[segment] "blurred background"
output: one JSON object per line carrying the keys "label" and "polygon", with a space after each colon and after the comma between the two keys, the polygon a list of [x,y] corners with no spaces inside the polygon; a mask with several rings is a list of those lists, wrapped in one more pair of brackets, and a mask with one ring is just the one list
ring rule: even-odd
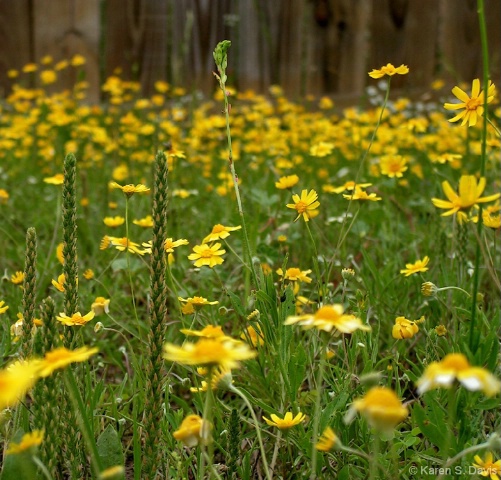
{"label": "blurred background", "polygon": [[[100,85],[110,75],[119,71],[122,78],[139,81],[144,94],[151,94],[155,80],[164,80],[173,85],[209,93],[215,90],[212,52],[217,42],[227,38],[232,41],[229,56],[229,84],[241,90],[251,89],[265,93],[270,85],[281,85],[288,96],[295,98],[306,94],[329,95],[336,99],[357,99],[371,81],[366,73],[387,63],[409,65],[410,75],[393,77],[392,89],[401,89],[406,95],[419,94],[428,90],[433,80],[444,79],[448,90],[463,80],[470,85],[473,78],[481,76],[482,66],[476,0],[0,0],[0,94],[7,95],[14,83],[30,82],[35,87],[39,79],[36,71],[27,77],[10,78],[9,70],[21,70],[26,64],[39,62],[46,55],[52,56],[55,62],[70,58],[77,54],[85,57],[86,63],[79,69],[64,71],[53,88],[70,87],[78,74],[90,83],[88,99],[96,102],[100,97]],[[501,0],[485,0],[492,80],[499,85],[501,38]]]}

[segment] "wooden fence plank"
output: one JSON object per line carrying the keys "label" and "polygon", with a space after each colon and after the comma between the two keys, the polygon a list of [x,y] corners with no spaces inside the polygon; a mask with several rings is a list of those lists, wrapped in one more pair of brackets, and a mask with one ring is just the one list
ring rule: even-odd
{"label": "wooden fence plank", "polygon": [[[280,83],[288,95],[296,96],[303,93],[345,95],[355,99],[368,83],[367,72],[389,62],[396,65],[407,63],[411,70],[411,75],[394,77],[392,87],[425,89],[436,76],[446,75],[447,82],[469,81],[482,73],[476,0],[146,0],[0,0],[0,66],[4,72],[0,77],[0,88],[8,88],[12,82],[4,75],[8,68],[19,68],[48,54],[59,60],[80,54],[86,57],[85,74],[91,85],[91,101],[99,99],[99,83],[119,66],[125,79],[140,80],[145,94],[151,94],[155,80],[165,80],[189,90],[198,88],[209,94],[214,90],[212,51],[218,41],[229,38],[233,42],[229,54],[229,79],[241,90],[249,88],[266,92],[271,84]],[[491,67],[495,79],[500,77],[500,34],[501,0],[485,0]],[[76,77],[68,75],[67,87]]]}
{"label": "wooden fence plank", "polygon": [[32,60],[32,43],[30,23],[29,0],[19,0],[14,2],[11,0],[0,0],[0,66],[0,96],[3,96],[9,92],[13,82],[18,82],[7,77],[7,72],[10,68],[19,70]]}
{"label": "wooden fence plank", "polygon": [[[77,54],[86,57],[86,64],[82,67],[85,72],[85,78],[92,87],[89,92],[89,100],[98,101],[98,92],[96,88],[99,83],[99,50],[100,20],[99,0],[37,0],[32,3],[33,13],[33,34],[34,56],[37,60],[46,55],[51,55],[55,60],[68,59]],[[65,86],[69,87],[75,82],[77,69],[64,71],[64,77],[60,81],[65,82]]]}

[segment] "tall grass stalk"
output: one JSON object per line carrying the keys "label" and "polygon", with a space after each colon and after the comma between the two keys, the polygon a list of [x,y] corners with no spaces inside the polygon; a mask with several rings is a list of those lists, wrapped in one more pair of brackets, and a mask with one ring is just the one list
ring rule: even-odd
{"label": "tall grass stalk", "polygon": [[163,343],[165,339],[165,328],[167,320],[167,290],[165,278],[165,268],[166,256],[164,248],[166,233],[168,177],[168,169],[166,155],[162,152],[158,152],[155,159],[155,173],[152,215],[154,221],[151,255],[150,280],[150,312],[148,330],[148,353],[146,357],[146,387],[143,425],[144,443],[142,477],[156,479],[157,472],[163,470],[163,445],[162,424],[164,416],[163,386],[164,374],[164,364],[162,356]]}
{"label": "tall grass stalk", "polygon": [[36,271],[37,249],[37,236],[34,228],[28,228],[26,236],[25,265],[24,271],[23,290],[23,321],[22,348],[22,353],[24,358],[28,358],[31,353],[31,349],[33,334],[36,299]]}
{"label": "tall grass stalk", "polygon": [[233,183],[240,219],[242,226],[242,233],[243,245],[247,256],[248,264],[247,266],[250,270],[255,286],[259,287],[258,277],[255,270],[253,262],[253,256],[251,251],[248,233],[240,193],[238,182],[238,177],[235,168],[233,158],[232,143],[230,125],[230,112],[231,106],[228,100],[228,93],[226,89],[226,84],[227,50],[232,42],[225,40],[217,44],[213,54],[214,58],[219,74],[214,74],[217,79],[224,98],[224,110],[226,122],[226,131],[228,147],[228,163]]}
{"label": "tall grass stalk", "polygon": [[[489,74],[489,60],[487,31],[485,17],[484,0],[477,0],[477,4],[481,44],[483,72],[483,97],[484,115],[482,116],[481,145],[480,177],[483,177],[485,173],[486,160],[488,112],[487,104],[488,96]],[[469,348],[474,354],[478,346],[478,335],[476,335],[477,299],[479,284],[481,250],[479,240],[476,244],[473,283],[470,327],[469,334]],[[477,232],[477,236],[480,240],[483,226],[482,217],[482,203],[480,203],[478,213]]]}

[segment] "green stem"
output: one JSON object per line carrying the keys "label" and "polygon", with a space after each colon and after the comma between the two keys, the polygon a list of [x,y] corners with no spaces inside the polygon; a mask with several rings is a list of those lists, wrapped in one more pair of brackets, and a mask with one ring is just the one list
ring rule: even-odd
{"label": "green stem", "polygon": [[221,74],[219,78],[220,87],[223,93],[224,99],[224,108],[226,123],[226,129],[228,148],[228,159],[229,167],[232,178],[239,213],[241,221],[243,238],[244,249],[245,249],[249,264],[248,268],[250,268],[255,286],[259,287],[258,278],[253,263],[253,256],[250,247],[249,239],[239,190],[238,181],[238,177],[235,170],[232,151],[232,145],[229,115],[230,106],[229,103],[226,89],[225,80],[226,75],[220,71]]}
{"label": "green stem", "polygon": [[311,471],[310,480],[316,479],[316,470],[318,454],[315,446],[317,441],[319,427],[321,403],[322,389],[326,360],[326,352],[327,342],[320,342],[321,346],[321,350],[320,363],[318,369],[316,384],[316,391],[317,393],[315,401],[315,408],[313,418],[313,426],[311,460]]}
{"label": "green stem", "polygon": [[32,456],[33,461],[41,471],[44,477],[48,480],[53,480],[53,478],[45,465],[37,456]]}
{"label": "green stem", "polygon": [[138,333],[141,337],[141,332],[142,330],[137,311],[135,299],[134,288],[132,278],[132,274],[130,266],[130,262],[129,241],[130,243],[129,234],[129,197],[125,196],[126,200],[125,209],[125,216],[126,238],[126,251],[125,249],[126,257],[126,261],[128,274],[132,300],[134,314],[138,328]]}
{"label": "green stem", "polygon": [[[486,163],[487,121],[488,112],[487,108],[489,77],[489,65],[487,32],[485,19],[484,0],[477,0],[478,14],[483,66],[483,103],[484,111],[481,138],[481,154],[480,177],[484,176]],[[469,335],[469,347],[473,354],[477,351],[478,337],[476,333],[477,296],[479,284],[480,258],[481,255],[479,242],[477,242],[475,253],[475,258],[473,282],[470,328]],[[477,235],[480,239],[483,225],[482,218],[482,203],[479,207],[477,227]]]}
{"label": "green stem", "polygon": [[230,385],[229,390],[238,395],[244,402],[249,410],[253,420],[260,449],[263,463],[263,466],[267,480],[272,480],[267,461],[266,454],[263,443],[258,421],[251,404],[244,394],[242,392],[232,385]]}
{"label": "green stem", "polygon": [[[211,424],[214,400],[213,396],[212,383],[213,367],[209,367],[207,377],[207,385],[208,385],[206,398],[204,407],[201,437],[202,437],[201,444],[201,449],[202,453],[199,474],[200,472],[199,479],[204,480],[205,478],[205,472],[206,466],[205,461],[207,456],[207,463],[212,471],[213,463],[213,447],[211,433]],[[204,449],[208,445],[208,452]]]}
{"label": "green stem", "polygon": [[380,439],[378,434],[373,434],[373,452],[370,461],[370,465],[369,480],[375,480],[377,477],[378,467],[379,463]]}
{"label": "green stem", "polygon": [[98,477],[102,469],[101,461],[95,440],[93,431],[88,419],[87,414],[83,400],[78,389],[76,381],[70,366],[65,371],[64,379],[76,416],[81,431],[85,442],[90,453],[90,459],[92,468],[95,476]]}

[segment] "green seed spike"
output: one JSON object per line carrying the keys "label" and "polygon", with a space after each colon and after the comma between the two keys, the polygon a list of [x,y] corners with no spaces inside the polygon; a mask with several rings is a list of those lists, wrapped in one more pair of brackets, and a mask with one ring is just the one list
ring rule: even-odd
{"label": "green seed spike", "polygon": [[214,50],[213,55],[216,65],[221,76],[223,82],[227,81],[225,73],[227,66],[227,53],[228,49],[231,45],[231,41],[227,40],[222,40],[224,41],[219,42]]}

